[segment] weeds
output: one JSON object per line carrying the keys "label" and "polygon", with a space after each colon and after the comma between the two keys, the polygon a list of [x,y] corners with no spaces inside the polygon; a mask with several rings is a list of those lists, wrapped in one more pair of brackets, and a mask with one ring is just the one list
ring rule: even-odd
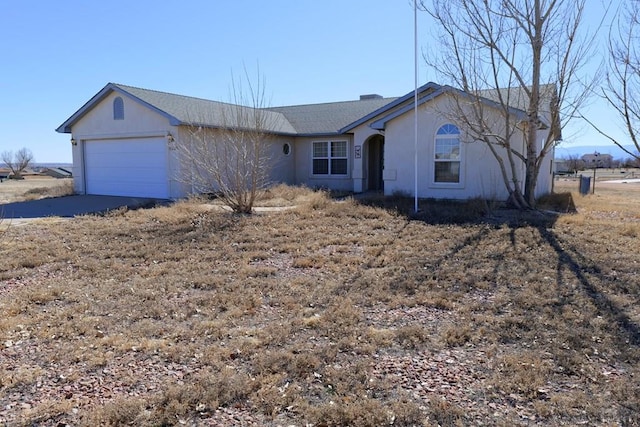
{"label": "weeds", "polygon": [[35,200],[50,197],[60,197],[64,196],[73,195],[74,193],[73,180],[64,180],[61,185],[49,186],[32,188],[26,191],[23,196],[25,200]]}
{"label": "weeds", "polygon": [[297,208],[265,215],[233,216],[200,199],[169,206],[8,229],[0,247],[0,347],[0,419],[11,425],[176,425],[386,425],[553,424],[634,425],[640,405],[640,350],[634,337],[640,323],[637,242],[638,201],[576,199],[578,213],[556,217],[519,217],[491,205],[490,213],[477,201],[468,204],[427,202],[419,216],[408,213],[403,196],[377,201],[333,200],[325,193],[279,187],[268,197],[294,203]]}

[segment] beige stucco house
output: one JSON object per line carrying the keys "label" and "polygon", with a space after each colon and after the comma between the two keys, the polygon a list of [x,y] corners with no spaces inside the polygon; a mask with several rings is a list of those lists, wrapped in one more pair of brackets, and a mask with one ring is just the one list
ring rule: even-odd
{"label": "beige stucco house", "polygon": [[[386,98],[376,95],[364,95],[353,101],[269,108],[272,161],[271,181],[356,192],[381,191],[388,195],[395,193],[414,194],[414,91],[398,98]],[[186,181],[178,147],[195,114],[206,119],[200,125],[215,128],[220,126],[220,111],[229,104],[109,83],[60,126],[56,131],[71,134],[74,184],[77,193],[148,197],[174,199],[187,196],[194,188]],[[448,87],[429,83],[418,89],[418,196],[422,198],[451,199],[487,198],[505,200],[508,196],[495,158],[485,144],[468,140],[464,127],[446,114],[450,100],[460,92]],[[541,168],[537,188],[538,196],[552,191],[552,152]],[[551,124],[541,127],[541,141],[551,129]],[[513,108],[513,115],[525,115],[524,111]],[[487,109],[493,106],[487,98]]]}

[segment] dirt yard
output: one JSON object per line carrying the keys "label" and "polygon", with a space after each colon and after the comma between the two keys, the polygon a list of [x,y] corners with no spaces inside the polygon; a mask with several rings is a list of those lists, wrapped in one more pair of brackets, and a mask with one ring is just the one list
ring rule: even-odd
{"label": "dirt yard", "polygon": [[459,426],[640,425],[640,193],[602,187],[594,196],[574,196],[577,213],[556,215],[487,209],[487,203],[425,203],[419,216],[407,213],[413,201],[400,199],[335,201],[320,193],[291,188],[272,195],[298,208],[261,215],[241,216],[210,209],[201,202],[183,202],[167,207],[74,218],[64,223],[37,223],[9,228],[0,239],[0,423],[18,426],[175,425],[218,426]]}

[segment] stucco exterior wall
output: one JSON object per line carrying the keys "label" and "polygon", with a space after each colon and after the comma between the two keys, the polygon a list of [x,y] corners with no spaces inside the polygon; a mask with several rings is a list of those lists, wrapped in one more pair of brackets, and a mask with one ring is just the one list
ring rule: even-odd
{"label": "stucco exterior wall", "polygon": [[[136,133],[165,132],[168,130],[169,122],[167,118],[125,95],[121,95],[117,93],[113,92],[83,116],[82,119],[75,124],[72,129],[74,137],[79,138],[90,136],[95,139],[102,137],[112,138],[118,135],[129,136]],[[124,103],[124,120],[114,120],[113,115],[113,100],[118,96],[122,98]]]}
{"label": "stucco exterior wall", "polygon": [[[196,172],[193,157],[189,153],[189,143],[200,145],[203,141],[192,137],[188,127],[182,125],[178,132],[176,142],[176,154],[180,159],[181,167],[175,179],[181,183],[185,195],[198,193],[200,191],[215,191],[216,187],[213,178],[209,177],[206,171]],[[268,171],[267,185],[275,185],[281,183],[295,185],[295,155],[294,138],[285,136],[270,136],[265,139],[266,149],[264,160],[269,164]],[[208,139],[223,138],[220,130],[210,129]],[[198,181],[204,179],[212,187],[205,189],[199,188]],[[213,167],[214,163],[210,163],[208,167]],[[287,144],[288,149],[284,150]]]}
{"label": "stucco exterior wall", "polygon": [[[278,136],[272,141],[270,149],[270,158],[273,164],[270,174],[270,181],[275,184],[282,183],[290,185],[296,185],[295,178],[295,138],[291,137]],[[285,146],[288,146],[288,155],[285,151]]]}
{"label": "stucco exterior wall", "polygon": [[[443,97],[418,107],[418,194],[420,198],[452,199],[463,200],[478,197],[489,199],[505,200],[508,196],[497,161],[485,143],[471,141],[465,134],[463,125],[446,118],[447,100]],[[385,131],[385,145],[384,186],[385,194],[390,195],[397,192],[414,195],[414,114],[412,110],[388,122]],[[436,131],[448,122],[456,125],[462,131],[460,183],[438,183],[434,181],[434,151]],[[519,140],[512,143],[521,145],[523,141]]]}
{"label": "stucco exterior wall", "polygon": [[[91,141],[104,140],[151,138],[166,137],[169,133],[176,135],[178,130],[170,124],[168,119],[127,96],[116,93],[112,93],[85,114],[72,128],[71,136],[77,144],[72,147],[74,186],[74,190],[81,194],[86,193],[85,180],[84,157],[85,144]],[[176,152],[168,147],[167,152],[166,166],[168,171],[170,197],[175,198],[183,197],[185,194],[181,184],[171,178],[178,175],[177,170],[180,165],[176,156]],[[123,99],[124,107],[124,120],[114,120],[113,113],[113,100],[119,96]],[[168,145],[170,140],[166,139]]]}
{"label": "stucco exterior wall", "polygon": [[369,167],[368,160],[370,155],[368,141],[372,136],[384,134],[383,133],[370,127],[369,124],[373,121],[369,121],[359,126],[353,130],[353,138],[354,154],[356,150],[360,152],[360,157],[358,158],[354,157],[352,176],[353,176],[353,191],[357,193],[365,191],[369,188],[369,184],[368,180],[369,174]]}

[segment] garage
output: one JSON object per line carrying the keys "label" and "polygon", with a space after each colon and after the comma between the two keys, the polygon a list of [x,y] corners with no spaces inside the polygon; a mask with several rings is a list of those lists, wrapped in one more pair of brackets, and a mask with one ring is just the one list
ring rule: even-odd
{"label": "garage", "polygon": [[134,138],[129,139],[84,140],[84,162],[86,194],[138,197],[147,197],[164,199],[169,198],[169,182],[167,170],[167,147],[165,138]]}

